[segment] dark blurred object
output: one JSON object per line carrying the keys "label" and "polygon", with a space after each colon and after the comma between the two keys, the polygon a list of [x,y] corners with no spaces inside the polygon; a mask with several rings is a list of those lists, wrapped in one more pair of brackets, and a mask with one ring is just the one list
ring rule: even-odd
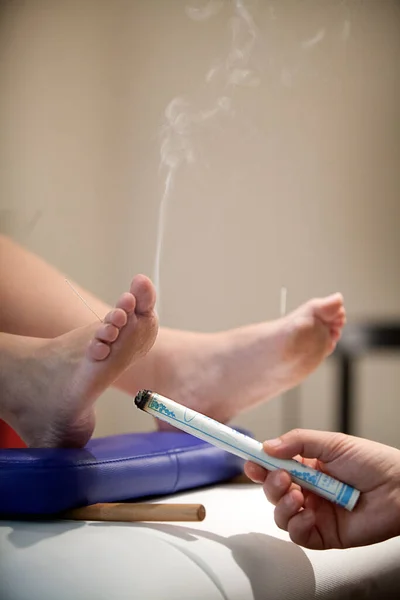
{"label": "dark blurred object", "polygon": [[400,352],[400,321],[394,322],[372,322],[349,323],[345,326],[342,337],[333,356],[339,363],[338,400],[339,414],[338,430],[347,434],[354,434],[352,421],[353,417],[356,385],[355,368],[358,360],[361,356],[378,351]]}

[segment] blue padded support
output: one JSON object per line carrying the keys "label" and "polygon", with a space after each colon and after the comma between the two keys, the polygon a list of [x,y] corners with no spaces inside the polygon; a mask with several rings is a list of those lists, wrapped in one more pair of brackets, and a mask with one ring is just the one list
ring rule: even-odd
{"label": "blue padded support", "polygon": [[161,496],[230,479],[243,472],[243,460],[192,436],[182,432],[158,432],[128,434],[94,439],[83,449],[10,449],[0,450],[0,515],[52,515],[75,507],[102,502],[114,502],[153,496]]}

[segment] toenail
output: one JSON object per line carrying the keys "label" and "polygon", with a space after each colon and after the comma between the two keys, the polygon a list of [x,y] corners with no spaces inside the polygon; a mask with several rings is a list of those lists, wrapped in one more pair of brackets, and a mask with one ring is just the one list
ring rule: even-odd
{"label": "toenail", "polygon": [[110,323],[108,323],[103,326],[98,332],[96,337],[101,341],[109,342],[113,342],[117,339],[119,332],[118,328],[114,325]]}
{"label": "toenail", "polygon": [[104,348],[109,348],[108,344],[105,342],[99,340],[94,342],[93,345],[96,349]]}
{"label": "toenail", "polygon": [[127,324],[127,316],[126,312],[122,309],[119,308],[114,310],[110,313],[109,318],[108,320],[116,327],[120,328]]}
{"label": "toenail", "polygon": [[104,342],[98,341],[93,341],[92,343],[92,347],[93,357],[97,360],[104,360],[108,356],[110,352],[110,348],[108,344]]}
{"label": "toenail", "polygon": [[134,296],[129,292],[125,292],[121,297],[117,304],[118,308],[126,313],[129,313],[134,311],[136,306],[136,300]]}

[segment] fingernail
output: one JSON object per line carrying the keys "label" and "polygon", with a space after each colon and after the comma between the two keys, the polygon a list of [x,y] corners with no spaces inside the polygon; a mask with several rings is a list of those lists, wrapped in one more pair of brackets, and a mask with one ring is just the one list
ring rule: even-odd
{"label": "fingernail", "polygon": [[280,438],[276,438],[264,442],[264,446],[265,445],[269,447],[275,448],[283,444]]}
{"label": "fingernail", "polygon": [[277,473],[276,471],[275,480],[276,484],[280,487],[286,486],[287,485],[287,481],[285,475],[285,473],[278,471]]}

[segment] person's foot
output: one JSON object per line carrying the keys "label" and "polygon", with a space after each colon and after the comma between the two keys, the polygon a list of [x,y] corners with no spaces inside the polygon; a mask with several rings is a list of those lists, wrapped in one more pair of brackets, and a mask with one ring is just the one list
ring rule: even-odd
{"label": "person's foot", "polygon": [[83,447],[91,437],[95,424],[94,402],[105,389],[111,385],[132,362],[146,354],[154,343],[158,328],[157,318],[154,311],[155,291],[151,282],[145,276],[136,276],[131,285],[130,292],[122,295],[113,310],[107,314],[103,322],[80,328],[52,340],[11,336],[3,338],[5,346],[2,350],[6,363],[2,375],[2,393],[7,393],[10,400],[8,413],[4,418],[17,432],[29,447]]}
{"label": "person's foot", "polygon": [[[160,366],[155,384],[155,391],[222,422],[229,421],[237,415],[261,402],[272,398],[297,385],[316,369],[324,358],[333,352],[346,320],[342,294],[335,294],[325,298],[311,300],[283,318],[271,322],[249,326],[218,334],[182,334],[181,338],[176,337],[176,347],[169,349],[168,362]],[[161,429],[166,427],[160,420],[157,424]]]}

